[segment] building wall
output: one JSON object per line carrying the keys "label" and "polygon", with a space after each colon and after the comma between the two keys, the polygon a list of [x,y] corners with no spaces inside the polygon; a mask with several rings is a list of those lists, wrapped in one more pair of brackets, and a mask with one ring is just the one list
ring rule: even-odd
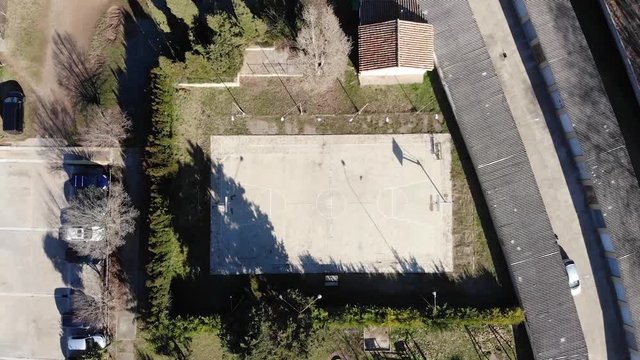
{"label": "building wall", "polygon": [[401,84],[422,83],[427,70],[426,69],[403,67],[393,67],[387,68],[373,70],[363,71],[358,74],[360,83],[361,86],[372,85],[392,85]]}

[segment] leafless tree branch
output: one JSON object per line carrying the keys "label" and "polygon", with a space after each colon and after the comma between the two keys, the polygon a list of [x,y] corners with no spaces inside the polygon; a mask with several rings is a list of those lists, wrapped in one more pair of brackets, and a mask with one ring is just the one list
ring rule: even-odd
{"label": "leafless tree branch", "polygon": [[106,324],[109,305],[109,296],[108,292],[103,292],[102,296],[98,297],[94,297],[86,294],[80,291],[76,291],[71,297],[71,304],[73,311],[73,315],[76,320],[84,324],[97,328],[104,328]]}
{"label": "leafless tree branch", "polygon": [[90,118],[89,123],[80,132],[80,144],[85,147],[120,147],[121,143],[127,138],[131,129],[131,119],[118,107],[114,107],[104,111],[98,106],[91,106],[88,113]]}
{"label": "leafless tree branch", "polygon": [[331,6],[327,4],[325,0],[309,0],[305,2],[302,15],[304,23],[298,33],[296,41],[299,52],[297,61],[301,70],[309,82],[320,91],[324,90],[335,82],[336,78],[343,78],[348,62],[348,56],[352,45],[350,40],[343,32]]}
{"label": "leafless tree branch", "polygon": [[92,227],[97,226],[105,229],[103,239],[96,241],[70,241],[69,245],[81,256],[89,256],[96,259],[104,259],[117,248],[124,244],[126,236],[134,232],[135,228],[135,220],[140,213],[134,208],[128,195],[120,183],[112,183],[108,195],[101,189],[91,187],[80,190],[75,198],[70,202],[70,206],[63,213],[63,221],[70,226]]}

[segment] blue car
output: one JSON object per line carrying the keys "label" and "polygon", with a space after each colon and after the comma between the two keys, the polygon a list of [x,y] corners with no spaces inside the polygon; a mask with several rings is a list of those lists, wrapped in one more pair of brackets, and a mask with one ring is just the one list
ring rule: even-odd
{"label": "blue car", "polygon": [[105,190],[108,188],[109,180],[105,170],[104,170],[99,173],[79,173],[71,175],[71,182],[72,186],[76,189],[83,189],[92,186]]}

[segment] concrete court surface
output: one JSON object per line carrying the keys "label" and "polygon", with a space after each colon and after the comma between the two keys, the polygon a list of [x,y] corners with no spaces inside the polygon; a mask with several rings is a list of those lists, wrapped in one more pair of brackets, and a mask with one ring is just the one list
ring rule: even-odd
{"label": "concrete court surface", "polygon": [[53,150],[45,148],[0,147],[0,225],[0,311],[0,358],[63,359],[62,345],[61,312],[68,311],[69,301],[64,295],[68,293],[68,287],[77,287],[82,272],[80,265],[65,263],[64,258],[65,245],[57,237],[60,224],[60,209],[66,207],[65,186],[69,176],[63,167],[63,156],[58,157]]}
{"label": "concrete court surface", "polygon": [[[594,278],[594,273],[577,211],[565,178],[561,161],[571,162],[569,157],[556,151],[551,134],[544,117],[557,121],[552,106],[541,107],[525,67],[536,69],[537,65],[531,53],[526,58],[528,62],[524,63],[514,41],[519,40],[526,48],[527,42],[522,33],[514,40],[506,15],[509,15],[509,20],[519,25],[512,8],[506,6],[507,12],[503,11],[500,0],[468,0],[490,55],[524,145],[552,226],[559,239],[558,241],[569,258],[575,261],[580,276],[582,292],[574,298],[588,350],[591,359],[606,359],[617,350],[607,348],[605,329],[605,320]],[[577,179],[577,169],[575,165],[570,168]],[[500,56],[504,51],[508,54],[507,59]],[[578,184],[576,191],[582,191]]]}
{"label": "concrete court surface", "polygon": [[211,273],[218,274],[307,272],[312,273],[368,272],[377,273],[418,273],[452,271],[452,217],[450,168],[451,164],[451,140],[448,134],[413,135],[265,136],[215,136],[211,137],[212,175]]}

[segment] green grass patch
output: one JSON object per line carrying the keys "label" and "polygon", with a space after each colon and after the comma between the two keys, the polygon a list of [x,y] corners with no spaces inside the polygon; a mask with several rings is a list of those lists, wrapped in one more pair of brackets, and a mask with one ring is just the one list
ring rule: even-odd
{"label": "green grass patch", "polygon": [[147,12],[162,31],[168,33],[172,31],[168,24],[167,18],[163,12],[150,2],[147,2],[148,6],[146,8]]}

